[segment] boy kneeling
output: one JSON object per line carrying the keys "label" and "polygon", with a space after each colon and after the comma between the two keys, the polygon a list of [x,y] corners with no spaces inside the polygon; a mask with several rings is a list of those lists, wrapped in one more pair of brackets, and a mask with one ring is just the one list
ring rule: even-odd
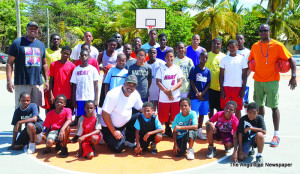
{"label": "boy kneeling", "polygon": [[61,94],[56,97],[55,102],[55,109],[51,110],[47,115],[44,123],[44,127],[46,127],[46,150],[42,154],[46,154],[51,152],[51,148],[55,143],[56,145],[55,150],[57,151],[61,150],[60,157],[66,157],[70,154],[68,154],[67,143],[69,137],[70,131],[70,125],[72,121],[72,112],[70,108],[66,108],[64,107],[66,104],[67,100],[66,96]]}
{"label": "boy kneeling", "polygon": [[137,155],[143,153],[141,152],[147,150],[150,143],[151,141],[151,146],[152,154],[156,154],[157,152],[156,144],[160,142],[162,139],[162,134],[163,130],[162,126],[157,117],[153,115],[153,104],[150,102],[145,102],[143,105],[142,109],[143,113],[136,113],[139,114],[139,115],[134,125],[136,129],[135,135],[136,139],[136,147],[134,150],[134,154]]}
{"label": "boy kneeling", "polygon": [[259,114],[259,105],[253,102],[248,105],[247,111],[247,115],[243,116],[240,120],[238,127],[238,143],[239,141],[238,158],[239,160],[243,160],[247,158],[248,155],[253,155],[254,153],[254,147],[258,147],[258,152],[256,156],[256,160],[255,163],[259,164],[263,164],[263,159],[261,154],[263,150],[264,144],[264,136],[266,133],[266,128],[264,120],[262,116],[257,114]]}
{"label": "boy kneeling", "polygon": [[190,99],[186,98],[182,98],[179,103],[180,107],[181,113],[177,114],[172,125],[173,133],[174,146],[173,147],[173,153],[178,157],[179,157],[186,152],[187,148],[187,142],[189,142],[189,148],[187,152],[187,159],[191,159],[190,160],[194,159],[194,151],[193,146],[195,139],[197,136],[197,131],[198,125],[197,116],[196,112],[192,111],[191,108],[191,103]]}

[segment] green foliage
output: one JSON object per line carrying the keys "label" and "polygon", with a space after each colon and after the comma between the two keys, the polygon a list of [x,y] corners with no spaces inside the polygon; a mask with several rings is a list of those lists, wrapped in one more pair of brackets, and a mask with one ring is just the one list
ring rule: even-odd
{"label": "green foliage", "polygon": [[[17,38],[16,15],[15,4],[15,0],[7,0],[5,1],[0,1],[0,46],[0,50],[4,50],[2,51],[7,52],[10,44],[13,43],[11,42]],[[25,15],[24,17],[24,13],[25,5],[22,3],[20,3],[20,7],[21,11],[20,10],[21,19],[22,23],[21,21],[22,34],[26,34],[26,26],[29,21],[29,20]]]}
{"label": "green foliage", "polygon": [[260,38],[258,34],[258,29],[261,23],[258,18],[251,14],[252,13],[248,13],[244,15],[242,15],[242,24],[239,28],[239,34],[243,34],[245,38],[245,47],[251,49],[252,45],[260,39]]}

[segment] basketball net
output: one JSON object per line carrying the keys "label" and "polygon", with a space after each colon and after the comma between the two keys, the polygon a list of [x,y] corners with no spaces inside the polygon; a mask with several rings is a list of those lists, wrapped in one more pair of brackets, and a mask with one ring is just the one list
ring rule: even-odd
{"label": "basketball net", "polygon": [[154,26],[147,26],[150,31]]}

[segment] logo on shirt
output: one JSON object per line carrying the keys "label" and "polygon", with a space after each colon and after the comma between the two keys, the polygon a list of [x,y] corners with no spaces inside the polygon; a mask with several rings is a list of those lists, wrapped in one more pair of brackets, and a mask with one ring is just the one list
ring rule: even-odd
{"label": "logo on shirt", "polygon": [[40,66],[41,64],[41,56],[40,49],[35,47],[24,47],[25,53],[25,63],[26,67],[33,66]]}
{"label": "logo on shirt", "polygon": [[90,70],[85,70],[81,71],[77,71],[77,75],[88,75],[88,74]]}
{"label": "logo on shirt", "polygon": [[197,73],[196,76],[196,81],[205,82],[207,82],[207,77],[202,76],[202,74],[201,73]]}
{"label": "logo on shirt", "polygon": [[32,116],[32,114],[28,115],[22,116],[21,117],[20,116],[21,120],[25,120],[31,118]]}
{"label": "logo on shirt", "polygon": [[165,75],[164,80],[174,80],[175,79],[177,74],[173,75]]}
{"label": "logo on shirt", "polygon": [[132,74],[136,76],[148,76],[148,71],[144,70],[132,70]]}

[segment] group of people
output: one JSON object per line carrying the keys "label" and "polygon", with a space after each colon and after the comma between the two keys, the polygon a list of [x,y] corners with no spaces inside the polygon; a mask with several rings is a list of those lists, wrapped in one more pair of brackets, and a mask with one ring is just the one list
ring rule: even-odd
{"label": "group of people", "polygon": [[[178,42],[174,48],[167,46],[167,35],[163,33],[158,35],[157,30],[149,30],[149,42],[143,45],[141,38],[136,37],[131,44],[127,43],[122,46],[122,36],[117,32],[107,43],[107,49],[99,53],[97,49],[91,45],[93,38],[92,33],[88,31],[84,33],[84,44],[79,44],[72,49],[68,46],[60,47],[60,36],[56,34],[51,35],[51,47],[46,49],[43,43],[36,38],[38,31],[38,24],[34,22],[28,22],[26,36],[16,39],[10,47],[6,70],[7,74],[7,88],[9,92],[15,91],[15,111],[12,123],[14,130],[12,144],[8,149],[20,149],[28,145],[28,153],[34,153],[38,135],[45,129],[46,148],[42,153],[51,153],[51,146],[56,145],[55,150],[61,150],[61,157],[68,156],[67,144],[69,139],[70,126],[77,126],[77,134],[70,142],[79,142],[78,156],[89,158],[95,157],[95,145],[99,143],[106,143],[113,152],[120,153],[126,146],[134,148],[134,154],[138,155],[150,148],[153,154],[158,152],[156,146],[163,138],[163,134],[172,137],[174,142],[173,151],[174,155],[179,156],[187,154],[187,159],[194,159],[194,152],[193,145],[196,138],[205,140],[209,143],[207,158],[213,158],[216,154],[216,149],[213,144],[214,140],[222,140],[226,152],[233,148],[232,159],[236,162],[254,154],[254,147],[258,147],[256,162],[261,164],[266,128],[264,120],[264,105],[273,109],[274,136],[270,146],[275,147],[279,145],[279,129],[278,90],[280,75],[275,69],[275,62],[280,58],[289,60],[292,74],[289,84],[293,90],[297,85],[296,78],[296,66],[291,54],[280,42],[270,38],[270,27],[266,24],[262,24],[259,29],[260,41],[254,44],[251,50],[244,47],[245,40],[243,34],[238,34],[235,40],[230,40],[227,46],[228,54],[221,53],[222,41],[219,37],[213,38],[211,46],[211,52],[200,46],[200,36],[196,33],[192,38],[192,43],[189,47],[182,42]],[[248,103],[249,87],[246,82],[249,75],[248,62],[254,59],[256,64],[254,76],[254,102]],[[44,106],[48,111],[44,122],[39,116],[39,106]],[[210,117],[206,124],[206,136],[203,132],[202,127],[205,114]],[[104,70],[103,81],[99,98],[100,71]],[[241,111],[243,107],[247,108],[247,113],[242,118]],[[48,105],[43,105],[44,91]],[[12,73],[14,69],[14,84],[12,80]],[[73,110],[76,117],[72,122]],[[26,129],[21,129],[23,123]]]}

